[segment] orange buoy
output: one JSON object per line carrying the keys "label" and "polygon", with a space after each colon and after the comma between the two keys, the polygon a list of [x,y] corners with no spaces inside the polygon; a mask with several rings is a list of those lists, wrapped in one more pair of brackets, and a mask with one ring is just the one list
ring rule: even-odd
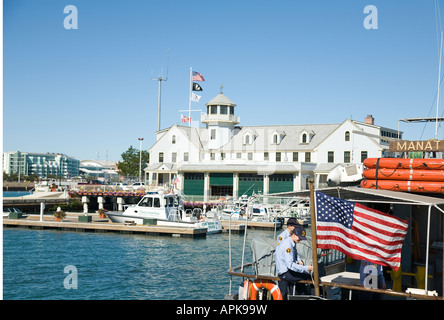
{"label": "orange buoy", "polygon": [[363,171],[363,176],[367,179],[390,180],[418,181],[444,181],[444,170],[437,170],[415,169],[398,169],[380,168],[377,172],[376,169],[367,169]]}
{"label": "orange buoy", "polygon": [[360,184],[362,188],[377,189],[397,191],[415,192],[422,193],[444,193],[444,182],[426,181],[412,181],[390,180],[372,180],[364,179]]}
{"label": "orange buoy", "polygon": [[272,294],[273,300],[283,300],[283,298],[280,290],[277,284],[270,280],[263,280],[257,279],[252,282],[252,289],[251,293],[250,300],[257,300],[257,295],[260,288],[264,288],[270,292]]}
{"label": "orange buoy", "polygon": [[401,158],[368,158],[363,161],[364,166],[368,168],[374,168],[378,167],[380,168],[403,169],[444,169],[444,159],[433,159]]}

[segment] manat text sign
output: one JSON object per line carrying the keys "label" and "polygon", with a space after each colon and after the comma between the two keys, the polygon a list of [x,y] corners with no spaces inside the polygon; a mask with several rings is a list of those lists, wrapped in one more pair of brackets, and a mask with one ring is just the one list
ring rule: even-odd
{"label": "manat text sign", "polygon": [[400,140],[398,141],[391,141],[389,147],[389,152],[398,152],[421,151],[432,152],[435,151],[444,151],[444,140],[436,140],[416,141],[412,141]]}

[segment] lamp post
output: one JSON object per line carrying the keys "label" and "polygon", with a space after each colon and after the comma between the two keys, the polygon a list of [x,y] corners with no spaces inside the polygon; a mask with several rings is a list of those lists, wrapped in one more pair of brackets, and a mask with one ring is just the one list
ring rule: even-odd
{"label": "lamp post", "polygon": [[138,138],[138,139],[140,143],[140,151],[139,166],[139,182],[141,182],[141,172],[142,156],[142,142],[144,138]]}

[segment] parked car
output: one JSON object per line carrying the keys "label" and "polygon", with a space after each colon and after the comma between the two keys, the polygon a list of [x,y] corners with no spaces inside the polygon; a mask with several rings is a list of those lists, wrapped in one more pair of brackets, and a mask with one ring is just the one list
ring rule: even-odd
{"label": "parked car", "polygon": [[136,182],[132,184],[131,187],[133,190],[137,190],[141,188],[145,188],[145,183],[143,182]]}
{"label": "parked car", "polygon": [[114,186],[117,188],[120,188],[121,190],[126,191],[130,190],[132,188],[126,183],[118,183]]}

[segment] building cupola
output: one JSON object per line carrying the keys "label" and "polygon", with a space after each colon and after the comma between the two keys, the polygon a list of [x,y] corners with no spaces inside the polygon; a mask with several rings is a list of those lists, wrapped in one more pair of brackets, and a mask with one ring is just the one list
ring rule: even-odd
{"label": "building cupola", "polygon": [[208,135],[208,149],[217,149],[228,143],[234,133],[235,126],[240,122],[239,117],[235,117],[234,110],[236,105],[221,92],[206,104],[207,108],[207,113],[201,115],[201,122],[206,124]]}
{"label": "building cupola", "polygon": [[211,123],[224,123],[234,125],[238,124],[240,121],[239,117],[235,117],[234,110],[236,104],[224,95],[222,91],[220,93],[206,104],[207,108],[207,113],[202,115],[201,122],[206,124],[207,126]]}

